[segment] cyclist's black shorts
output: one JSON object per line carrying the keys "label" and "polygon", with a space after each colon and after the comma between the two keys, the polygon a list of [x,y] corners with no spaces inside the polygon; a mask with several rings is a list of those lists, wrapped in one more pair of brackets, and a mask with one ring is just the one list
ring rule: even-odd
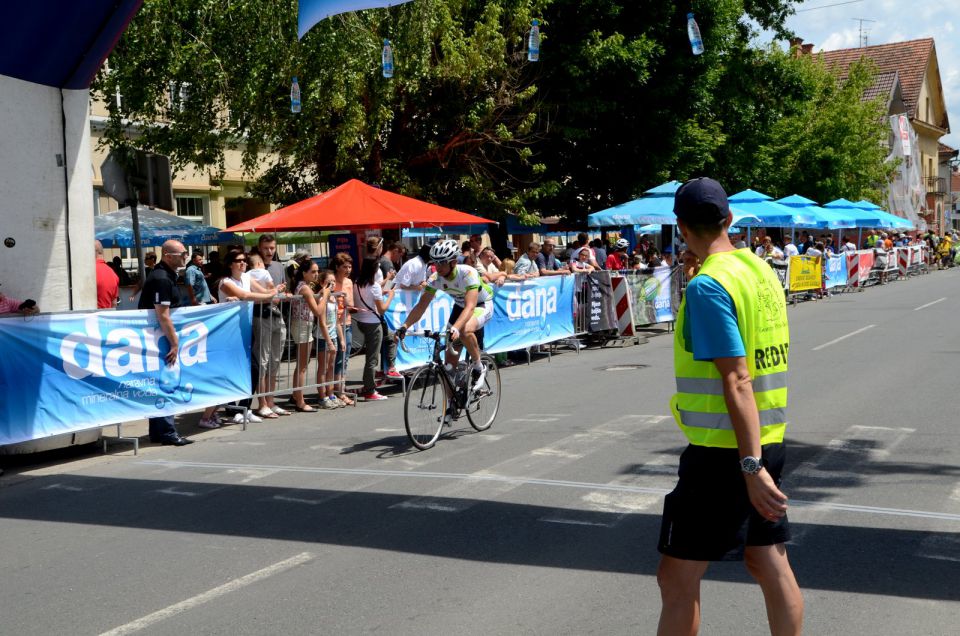
{"label": "cyclist's black shorts", "polygon": [[[459,318],[464,308],[454,303],[448,323],[451,327]],[[482,352],[484,346],[483,336],[484,332],[484,327],[480,327],[475,333],[478,343],[479,348]]]}

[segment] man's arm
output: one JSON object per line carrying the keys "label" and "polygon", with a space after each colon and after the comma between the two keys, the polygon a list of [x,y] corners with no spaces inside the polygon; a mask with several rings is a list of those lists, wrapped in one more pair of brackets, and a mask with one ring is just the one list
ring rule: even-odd
{"label": "man's arm", "polygon": [[416,305],[411,309],[403,323],[402,326],[405,330],[419,321],[426,309],[432,301],[435,296],[434,292],[424,291],[420,297]]}
{"label": "man's arm", "polygon": [[[740,457],[761,457],[759,414],[754,397],[751,380],[745,357],[714,358],[714,362],[721,375],[725,402],[730,416],[737,440]],[[787,511],[787,497],[777,487],[769,473],[764,469],[754,475],[744,475],[750,502],[762,517],[769,519],[781,518]]]}
{"label": "man's arm", "polygon": [[172,365],[177,361],[179,346],[178,336],[174,327],[170,311],[170,306],[158,304],[154,306],[159,324],[163,333],[170,344],[170,351],[166,354],[165,359],[168,365]]}
{"label": "man's arm", "polygon": [[188,270],[185,275],[186,288],[191,301],[191,305],[200,305],[197,299],[193,288],[193,280],[195,276],[194,273]]}

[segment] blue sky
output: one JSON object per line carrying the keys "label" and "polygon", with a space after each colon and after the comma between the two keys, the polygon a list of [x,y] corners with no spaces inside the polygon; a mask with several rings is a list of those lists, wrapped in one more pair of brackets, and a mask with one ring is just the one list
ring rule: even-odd
{"label": "blue sky", "polygon": [[[960,148],[960,3],[956,0],[863,0],[851,2],[843,0],[808,0],[795,6],[797,13],[786,20],[786,25],[807,43],[814,43],[814,51],[859,47],[860,27],[855,18],[874,20],[863,24],[870,45],[884,44],[929,37],[934,39],[951,129],[951,133],[940,140],[955,148]],[[771,34],[761,36],[761,41],[769,41]]]}

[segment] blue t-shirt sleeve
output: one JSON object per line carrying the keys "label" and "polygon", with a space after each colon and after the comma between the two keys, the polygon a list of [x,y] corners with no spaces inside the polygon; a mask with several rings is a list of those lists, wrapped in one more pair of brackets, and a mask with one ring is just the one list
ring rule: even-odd
{"label": "blue t-shirt sleeve", "polygon": [[686,307],[684,339],[695,360],[707,361],[723,357],[745,357],[745,348],[738,326],[736,310],[733,300],[720,283],[707,275],[698,275],[691,280],[685,291]]}

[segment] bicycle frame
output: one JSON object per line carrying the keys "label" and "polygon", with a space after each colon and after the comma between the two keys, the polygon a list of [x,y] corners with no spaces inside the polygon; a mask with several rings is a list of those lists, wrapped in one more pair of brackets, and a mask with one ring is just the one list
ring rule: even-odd
{"label": "bicycle frame", "polygon": [[[429,330],[419,331],[408,331],[407,335],[423,337],[433,340],[433,347],[431,359],[426,365],[432,367],[440,376],[453,400],[453,404],[456,409],[461,410],[466,409],[466,391],[459,391],[467,386],[459,387],[455,377],[447,370],[444,358],[441,356],[441,352],[452,350],[454,344],[449,341],[449,327],[438,332]],[[410,352],[401,339],[400,344],[404,351]],[[458,353],[462,351],[462,346],[457,349]]]}

